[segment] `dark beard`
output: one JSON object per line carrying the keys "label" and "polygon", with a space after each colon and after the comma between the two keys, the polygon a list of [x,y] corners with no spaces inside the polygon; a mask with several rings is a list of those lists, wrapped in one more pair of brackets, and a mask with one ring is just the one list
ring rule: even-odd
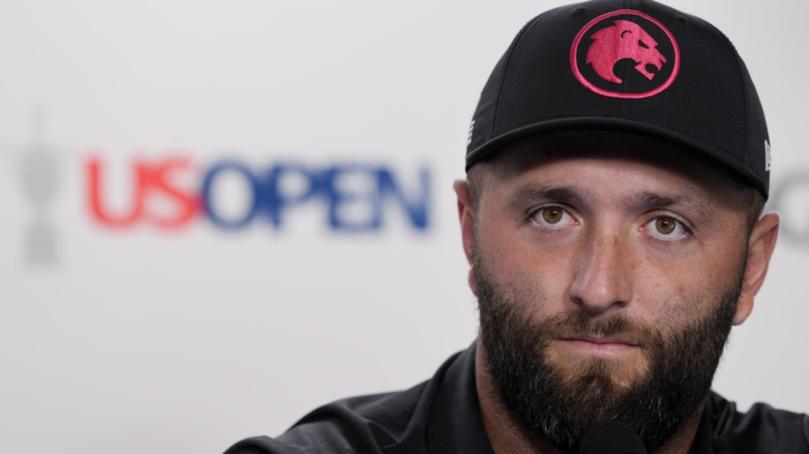
{"label": "dark beard", "polygon": [[[603,321],[595,321],[582,311],[567,313],[536,323],[517,310],[518,305],[497,288],[492,277],[476,256],[474,266],[480,314],[480,334],[487,363],[487,369],[508,409],[526,428],[552,445],[567,451],[575,449],[587,430],[595,423],[610,420],[618,420],[628,424],[638,433],[651,452],[663,446],[701,406],[709,393],[714,374],[731,328],[744,273],[743,266],[732,287],[722,295],[714,313],[677,332],[663,334],[619,316]],[[575,380],[567,380],[547,361],[546,352],[551,341],[564,334],[621,335],[638,340],[648,355],[649,367],[645,375],[626,390],[618,393],[610,378],[610,369],[617,366],[596,358],[577,369]]]}

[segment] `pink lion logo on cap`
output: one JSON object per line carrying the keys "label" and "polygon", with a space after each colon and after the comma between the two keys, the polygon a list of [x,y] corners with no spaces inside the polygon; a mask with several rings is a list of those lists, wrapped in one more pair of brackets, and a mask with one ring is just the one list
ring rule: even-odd
{"label": "pink lion logo on cap", "polygon": [[593,43],[587,52],[586,61],[592,65],[597,74],[606,80],[620,85],[624,81],[613,73],[614,66],[619,60],[630,59],[637,63],[634,68],[648,79],[652,80],[656,74],[647,69],[648,64],[660,71],[667,60],[657,49],[658,43],[644,30],[637,24],[624,20],[616,20],[614,25],[603,29],[592,35]]}
{"label": "pink lion logo on cap", "polygon": [[[570,64],[574,74],[581,84],[599,95],[616,98],[639,99],[656,95],[667,89],[678,76],[680,61],[678,44],[669,30],[660,22],[647,14],[634,10],[625,9],[605,13],[588,22],[578,33],[571,48]],[[627,82],[628,73],[619,75],[615,73],[617,63],[627,60],[631,62],[635,70],[645,78]]]}

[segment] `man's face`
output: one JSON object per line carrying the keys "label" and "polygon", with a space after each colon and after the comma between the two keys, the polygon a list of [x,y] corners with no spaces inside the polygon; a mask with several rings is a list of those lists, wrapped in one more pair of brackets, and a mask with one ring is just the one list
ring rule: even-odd
{"label": "man's face", "polygon": [[489,371],[505,403],[521,422],[551,443],[569,450],[593,423],[617,418],[634,426],[651,450],[663,445],[699,407],[707,393],[735,314],[747,251],[746,207],[740,202],[729,179],[669,148],[590,146],[573,149],[527,143],[504,152],[482,181],[475,217],[471,284],[479,299],[482,341]]}

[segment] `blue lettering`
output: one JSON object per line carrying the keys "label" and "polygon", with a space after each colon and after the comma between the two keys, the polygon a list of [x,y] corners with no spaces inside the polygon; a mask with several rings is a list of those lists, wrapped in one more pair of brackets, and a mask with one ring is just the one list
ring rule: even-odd
{"label": "blue lettering", "polygon": [[[356,165],[336,165],[326,169],[323,173],[324,191],[328,206],[328,224],[333,230],[352,232],[358,232],[378,230],[382,224],[382,212],[381,201],[375,182],[374,176],[375,170],[369,166]],[[357,220],[355,215],[353,221],[346,213],[350,210],[357,211],[363,209],[369,214],[363,219]],[[352,182],[357,183],[365,183],[365,188],[356,189],[348,186]],[[354,180],[349,180],[352,176]]]}
{"label": "blue lettering", "polygon": [[[206,174],[203,181],[202,190],[203,207],[208,218],[214,225],[226,230],[240,230],[248,226],[257,213],[260,205],[259,194],[260,196],[259,184],[255,177],[247,166],[241,163],[232,161],[227,161],[213,165]],[[252,202],[249,209],[241,219],[233,220],[227,220],[220,216],[216,211],[212,203],[212,189],[214,185],[215,178],[223,172],[229,172],[237,173],[243,176],[245,180],[249,183],[252,196]]]}
{"label": "blue lettering", "polygon": [[[392,168],[381,165],[377,166],[358,163],[336,164],[317,169],[298,162],[278,162],[257,176],[243,163],[235,161],[224,161],[213,164],[205,174],[202,184],[202,203],[205,214],[212,224],[221,229],[234,231],[243,229],[250,225],[257,215],[265,216],[274,229],[283,229],[284,217],[290,208],[314,201],[322,202],[325,209],[326,223],[331,230],[343,232],[367,232],[380,230],[383,226],[387,207],[398,207],[406,220],[416,231],[426,231],[430,224],[431,182],[429,168],[419,167],[413,187],[406,189]],[[214,206],[213,197],[217,178],[225,173],[236,174],[246,182],[252,199],[246,212],[239,216],[225,216]]]}
{"label": "blue lettering", "polygon": [[[307,168],[304,164],[294,163],[281,163],[274,166],[267,172],[266,181],[262,188],[261,195],[261,202],[272,225],[276,228],[282,227],[282,216],[285,209],[291,206],[301,204],[313,197],[322,191],[321,179],[317,172]],[[306,181],[306,188],[298,194],[286,193],[282,184],[285,178],[294,177],[296,173]]]}
{"label": "blue lettering", "polygon": [[430,180],[430,175],[427,168],[423,167],[419,169],[418,178],[418,191],[413,197],[409,198],[404,192],[390,169],[380,168],[377,173],[379,194],[384,198],[391,197],[397,201],[407,216],[411,224],[415,229],[423,231],[427,229],[429,224],[430,196],[431,191]]}

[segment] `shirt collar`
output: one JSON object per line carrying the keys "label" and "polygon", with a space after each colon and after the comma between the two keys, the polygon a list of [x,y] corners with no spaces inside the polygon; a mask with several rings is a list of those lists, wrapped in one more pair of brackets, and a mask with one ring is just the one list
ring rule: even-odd
{"label": "shirt collar", "polygon": [[494,454],[482,422],[475,380],[475,354],[476,346],[474,342],[469,348],[461,353],[446,371],[434,400],[430,419],[427,429],[428,453],[461,452],[471,454]]}

